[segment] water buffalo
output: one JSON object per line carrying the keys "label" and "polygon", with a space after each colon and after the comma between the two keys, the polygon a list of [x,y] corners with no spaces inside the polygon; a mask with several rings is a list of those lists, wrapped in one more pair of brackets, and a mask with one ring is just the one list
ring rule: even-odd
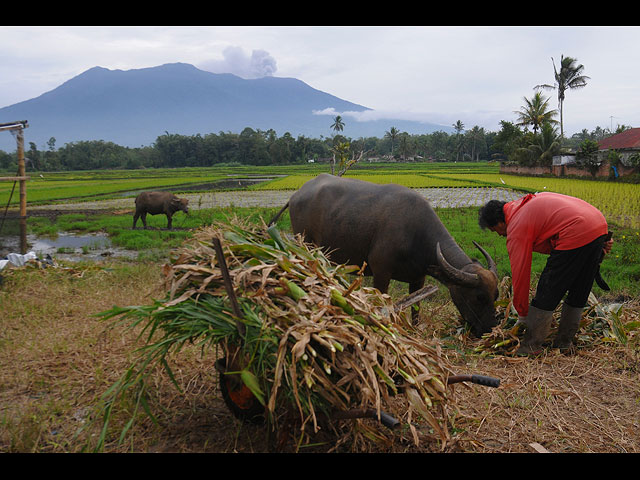
{"label": "water buffalo", "polygon": [[447,286],[454,303],[473,333],[478,336],[488,332],[497,324],[494,303],[498,295],[498,281],[495,263],[487,252],[474,242],[489,264],[486,270],[478,261],[470,259],[458,245],[437,216],[425,198],[408,188],[393,184],[379,185],[359,180],[342,178],[327,174],[322,174],[306,183],[290,197],[289,201],[269,223],[274,223],[288,206],[294,233],[302,233],[306,240],[326,249],[331,259],[337,263],[368,264],[364,274],[373,276],[374,287],[386,294],[391,279],[409,283],[409,293],[424,287],[425,275],[432,276]]}
{"label": "water buffalo", "polygon": [[168,229],[172,229],[172,217],[175,212],[180,211],[188,213],[188,199],[181,199],[169,192],[142,192],[135,199],[136,208],[133,219],[133,228],[135,229],[138,218],[141,218],[144,228],[147,229],[146,218],[147,214],[155,215],[160,214],[166,214],[168,222]]}

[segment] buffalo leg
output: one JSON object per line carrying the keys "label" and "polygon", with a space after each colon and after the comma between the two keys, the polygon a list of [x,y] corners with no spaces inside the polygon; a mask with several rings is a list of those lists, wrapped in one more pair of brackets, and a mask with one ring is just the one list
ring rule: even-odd
{"label": "buffalo leg", "polygon": [[374,288],[378,289],[381,293],[387,293],[390,281],[390,277],[385,275],[375,275],[374,273]]}
{"label": "buffalo leg", "polygon": [[391,278],[391,265],[388,265],[388,252],[380,247],[371,251],[367,260],[367,263],[372,273],[374,288],[378,289],[381,293],[387,293]]}
{"label": "buffalo leg", "polygon": [[[412,322],[414,326],[418,324],[419,320],[420,310],[420,304],[419,302],[411,306],[411,314]],[[424,286],[425,280],[425,276],[420,279],[409,283],[409,294],[410,294],[420,289]]]}
{"label": "buffalo leg", "polygon": [[147,227],[146,218],[147,213],[146,212],[142,212],[144,213],[141,213],[140,218],[143,224],[144,229],[148,228]]}
{"label": "buffalo leg", "polygon": [[133,218],[133,224],[132,228],[135,229],[137,221],[140,216],[140,214],[136,211]]}
{"label": "buffalo leg", "polygon": [[170,230],[172,229],[172,217],[171,215],[167,215],[168,224],[167,229]]}

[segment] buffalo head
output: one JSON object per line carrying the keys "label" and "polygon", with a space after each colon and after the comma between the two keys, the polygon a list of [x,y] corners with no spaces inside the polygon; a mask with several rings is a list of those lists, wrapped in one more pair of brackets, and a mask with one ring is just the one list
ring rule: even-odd
{"label": "buffalo head", "polygon": [[171,203],[172,207],[173,212],[182,211],[186,214],[190,213],[189,212],[188,205],[189,200],[185,198],[180,198],[174,197]]}
{"label": "buffalo head", "polygon": [[490,255],[474,241],[473,243],[484,256],[489,267],[485,269],[479,262],[474,261],[459,269],[449,264],[442,254],[439,242],[436,247],[437,260],[443,272],[452,300],[461,314],[463,319],[470,328],[473,334],[479,337],[483,334],[488,333],[498,322],[496,315],[494,303],[498,296],[498,281],[496,265]]}

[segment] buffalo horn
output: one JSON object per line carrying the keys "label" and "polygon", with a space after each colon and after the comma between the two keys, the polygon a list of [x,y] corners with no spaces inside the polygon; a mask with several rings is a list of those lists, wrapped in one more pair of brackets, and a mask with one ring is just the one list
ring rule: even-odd
{"label": "buffalo horn", "polygon": [[479,284],[480,280],[478,275],[463,271],[454,267],[448,263],[441,252],[440,243],[438,242],[436,246],[436,251],[438,262],[448,278],[454,283],[469,286],[474,286]]}
{"label": "buffalo horn", "polygon": [[480,251],[484,256],[487,262],[488,268],[497,278],[497,269],[496,264],[492,258],[479,244],[474,241],[473,242],[473,243]]}

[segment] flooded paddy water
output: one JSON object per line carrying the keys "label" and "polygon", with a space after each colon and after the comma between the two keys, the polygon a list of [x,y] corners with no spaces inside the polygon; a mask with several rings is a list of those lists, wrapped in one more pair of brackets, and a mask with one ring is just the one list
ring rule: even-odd
{"label": "flooded paddy water", "polygon": [[[106,234],[75,234],[61,231],[57,236],[51,238],[28,235],[27,240],[28,251],[34,251],[41,258],[47,255],[60,259],[75,260],[96,260],[111,256],[136,258],[137,253],[113,247]],[[229,207],[250,207],[279,208],[287,202],[293,191],[255,191],[238,189],[234,190],[191,193],[181,193],[180,197],[189,199],[190,210]],[[488,188],[420,188],[414,190],[428,199],[434,208],[453,208],[478,207],[493,199],[510,201],[521,197],[523,193],[504,188]],[[54,212],[58,214],[81,211],[86,212],[117,211],[121,213],[135,208],[133,197],[106,200],[87,201],[63,204],[41,205],[28,209],[28,215]],[[20,243],[17,234],[7,235],[0,231],[0,258],[4,258],[8,253],[20,251]]]}
{"label": "flooded paddy water", "polygon": [[[94,261],[110,257],[137,258],[137,252],[131,251],[113,246],[106,233],[77,234],[66,232],[60,232],[54,237],[46,237],[27,234],[27,251],[34,252],[39,259],[54,258],[61,260],[78,261]],[[5,257],[10,253],[20,253],[20,238],[16,235],[12,236],[0,236],[0,259]]]}

